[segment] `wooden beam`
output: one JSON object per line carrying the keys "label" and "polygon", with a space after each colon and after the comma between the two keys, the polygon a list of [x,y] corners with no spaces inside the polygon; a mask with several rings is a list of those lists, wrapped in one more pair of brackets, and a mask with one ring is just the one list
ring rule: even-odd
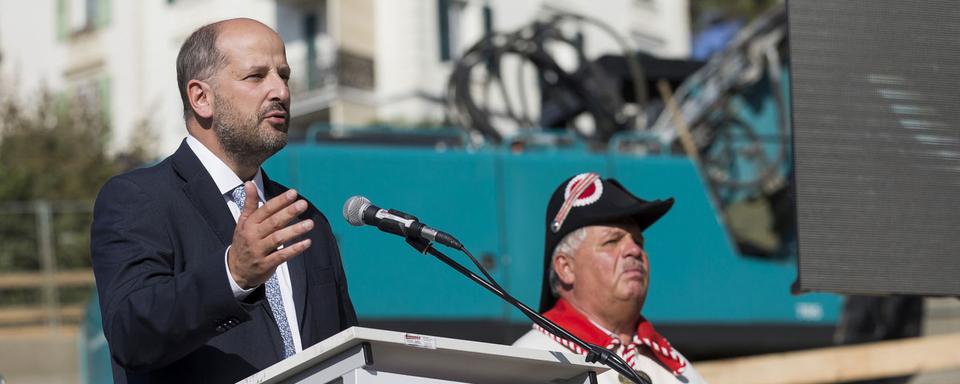
{"label": "wooden beam", "polygon": [[[6,308],[0,307],[0,325],[12,325],[19,324],[40,323],[47,320],[49,312],[45,307],[38,306],[36,307],[12,307]],[[84,305],[79,304],[75,305],[70,305],[59,307],[59,315],[62,320],[66,322],[76,323],[82,319],[85,309]]]}
{"label": "wooden beam", "polygon": [[693,365],[703,377],[713,384],[733,383],[740,384],[801,384],[824,383],[881,378],[960,368],[960,333],[827,348],[703,362],[699,362]]}
{"label": "wooden beam", "polygon": [[[39,272],[22,272],[20,273],[6,273],[0,274],[0,289],[37,288],[44,286],[46,282],[46,274]],[[93,285],[94,281],[92,270],[88,269],[65,271],[55,273],[53,279],[57,286],[89,286]]]}
{"label": "wooden beam", "polygon": [[59,339],[72,340],[75,342],[80,333],[80,326],[76,324],[71,324],[52,328],[46,325],[33,325],[10,327],[0,327],[0,356],[3,352],[2,343],[15,340],[32,340]]}

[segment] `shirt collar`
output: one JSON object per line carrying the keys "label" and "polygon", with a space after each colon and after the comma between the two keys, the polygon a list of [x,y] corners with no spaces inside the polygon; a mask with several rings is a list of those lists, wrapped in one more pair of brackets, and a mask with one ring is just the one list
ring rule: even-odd
{"label": "shirt collar", "polygon": [[[621,343],[617,335],[605,329],[582,313],[561,297],[556,303],[553,308],[542,315],[588,343],[604,346],[609,349]],[[653,356],[665,367],[675,375],[680,375],[686,369],[686,361],[670,344],[664,337],[655,331],[651,323],[641,316],[632,343],[638,346],[642,345],[654,352]]]}
{"label": "shirt collar", "polygon": [[[202,143],[193,136],[188,134],[186,140],[189,147],[199,159],[203,166],[213,179],[219,191],[222,195],[230,193],[235,188],[244,182],[219,158]],[[253,179],[255,184],[260,201],[266,201],[263,189],[263,182],[262,171],[259,167]]]}
{"label": "shirt collar", "polygon": [[598,323],[588,317],[585,316],[588,321],[595,327],[599,330],[607,334],[608,337],[619,340],[619,335],[607,329]]}

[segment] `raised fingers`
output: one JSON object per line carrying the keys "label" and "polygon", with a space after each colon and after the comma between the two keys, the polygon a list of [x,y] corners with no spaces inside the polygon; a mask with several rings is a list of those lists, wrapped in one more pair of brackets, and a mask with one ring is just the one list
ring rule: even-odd
{"label": "raised fingers", "polygon": [[307,203],[303,200],[299,200],[285,207],[264,220],[261,223],[257,224],[257,234],[260,238],[264,238],[272,233],[280,230],[290,225],[302,213],[307,209]]}
{"label": "raised fingers", "polygon": [[[250,219],[254,223],[260,223],[266,220],[278,212],[294,203],[297,197],[297,192],[291,189],[271,199],[251,213]],[[253,206],[256,207],[256,202]]]}
{"label": "raised fingers", "polygon": [[311,243],[311,239],[305,239],[294,244],[275,251],[272,253],[266,256],[265,260],[271,265],[275,267],[288,260],[300,254],[310,247]]}
{"label": "raised fingers", "polygon": [[268,254],[283,244],[291,241],[291,240],[299,237],[313,229],[314,225],[313,221],[308,219],[309,220],[304,220],[268,234],[261,242],[262,249]]}

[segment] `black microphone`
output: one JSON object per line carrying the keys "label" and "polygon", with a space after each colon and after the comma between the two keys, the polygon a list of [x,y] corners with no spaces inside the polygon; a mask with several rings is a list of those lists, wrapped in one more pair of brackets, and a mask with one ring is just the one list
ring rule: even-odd
{"label": "black microphone", "polygon": [[371,225],[376,227],[382,231],[409,238],[417,238],[440,243],[456,249],[463,249],[463,245],[451,235],[422,224],[416,217],[393,209],[386,210],[374,205],[366,198],[362,196],[353,196],[346,200],[343,209],[343,215],[347,222],[354,226]]}

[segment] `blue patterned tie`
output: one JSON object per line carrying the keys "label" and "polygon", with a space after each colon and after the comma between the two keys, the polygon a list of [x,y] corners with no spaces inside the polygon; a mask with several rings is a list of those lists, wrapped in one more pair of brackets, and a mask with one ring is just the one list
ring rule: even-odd
{"label": "blue patterned tie", "polygon": [[[266,295],[272,312],[276,320],[284,345],[284,358],[288,357],[295,354],[295,349],[292,335],[285,311],[278,279],[275,272],[265,283]],[[242,214],[246,196],[243,184],[241,185],[233,189],[231,196],[233,200],[238,206]]]}

